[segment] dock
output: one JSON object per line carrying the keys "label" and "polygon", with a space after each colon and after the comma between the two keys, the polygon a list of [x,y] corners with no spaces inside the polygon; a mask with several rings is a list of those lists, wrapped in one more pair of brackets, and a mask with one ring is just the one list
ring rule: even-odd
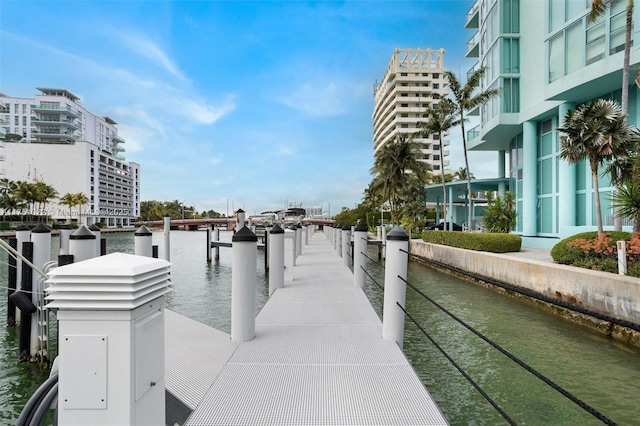
{"label": "dock", "polygon": [[165,314],[165,386],[167,393],[167,424],[204,425],[447,425],[446,420],[397,344],[382,339],[382,323],[363,291],[354,285],[353,275],[322,233],[315,232],[296,261],[294,279],[275,291],[256,317],[255,339],[242,343],[231,342],[230,335],[167,310]]}

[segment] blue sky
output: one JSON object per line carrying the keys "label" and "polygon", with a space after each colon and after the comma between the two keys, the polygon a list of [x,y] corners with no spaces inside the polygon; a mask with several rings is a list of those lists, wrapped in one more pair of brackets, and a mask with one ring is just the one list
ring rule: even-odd
{"label": "blue sky", "polygon": [[[141,164],[141,200],[179,200],[200,210],[214,209],[222,213],[241,207],[250,214],[284,206],[286,202],[303,202],[303,206],[321,206],[335,215],[342,207],[352,208],[362,200],[362,193],[371,180],[373,86],[383,75],[395,48],[445,48],[445,67],[464,75],[474,61],[464,58],[465,44],[473,32],[464,29],[465,15],[473,3],[469,0],[381,1],[117,1],[3,0],[0,4],[0,92],[12,97],[34,97],[37,87],[65,88],[80,97],[84,106],[95,114],[109,116],[118,122],[119,134],[125,138],[126,159]],[[495,177],[495,154],[470,153],[471,171],[478,177]],[[451,168],[456,171],[463,163],[459,129],[451,132]]]}

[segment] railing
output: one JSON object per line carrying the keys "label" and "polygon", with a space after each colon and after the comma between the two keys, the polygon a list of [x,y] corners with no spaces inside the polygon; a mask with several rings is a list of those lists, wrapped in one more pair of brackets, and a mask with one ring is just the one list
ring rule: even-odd
{"label": "railing", "polygon": [[[397,278],[421,297],[464,327],[474,335],[508,358],[522,368],[552,388],[590,414],[605,424],[613,425],[615,423],[597,410],[584,402],[541,373],[524,362],[468,324],[461,318],[452,313],[443,305],[433,299],[399,274]],[[424,336],[460,373],[493,408],[511,425],[517,424],[510,417],[457,363],[429,334],[426,330],[405,307],[404,301],[397,301],[396,306],[403,311],[406,317]],[[362,268],[369,280],[384,292],[388,286],[386,266],[368,256],[366,252],[357,253],[366,259]],[[381,283],[371,274],[367,270],[367,265],[372,265],[385,271],[385,282]],[[409,251],[401,250],[409,258]],[[387,312],[383,312],[379,315],[384,318]],[[386,297],[385,293],[385,305],[383,310],[387,309]]]}

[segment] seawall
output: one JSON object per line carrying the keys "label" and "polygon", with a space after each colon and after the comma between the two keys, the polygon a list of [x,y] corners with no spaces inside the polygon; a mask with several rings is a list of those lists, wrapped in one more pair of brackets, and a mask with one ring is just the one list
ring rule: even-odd
{"label": "seawall", "polygon": [[[410,241],[409,251],[414,256],[466,271],[478,276],[502,282],[538,293],[549,298],[635,324],[640,324],[640,279],[598,271],[594,271],[555,263],[486,252],[475,251],[428,243],[421,240],[414,239]],[[605,328],[606,332],[636,345],[640,343],[640,333],[613,327],[605,322],[594,320],[592,325],[600,329]],[[585,322],[583,317],[580,322]]]}

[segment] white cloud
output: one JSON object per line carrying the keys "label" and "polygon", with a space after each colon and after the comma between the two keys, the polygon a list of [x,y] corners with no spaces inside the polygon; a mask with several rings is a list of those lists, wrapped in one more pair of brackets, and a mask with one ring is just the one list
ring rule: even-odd
{"label": "white cloud", "polygon": [[209,161],[210,161],[211,164],[216,165],[221,163],[222,161],[222,157],[220,156],[216,156],[218,157],[211,157]]}
{"label": "white cloud", "polygon": [[186,117],[197,123],[209,125],[214,123],[224,116],[234,111],[236,107],[232,96],[229,96],[218,105],[213,105],[185,97],[179,99],[175,99],[174,103],[178,111],[179,111]]}
{"label": "white cloud", "polygon": [[341,115],[346,111],[343,101],[345,94],[344,88],[340,88],[338,84],[332,82],[323,85],[317,84],[306,83],[294,88],[288,96],[280,97],[276,100],[294,109],[301,111],[307,115],[319,117],[327,117]]}
{"label": "white cloud", "polygon": [[183,82],[186,78],[174,62],[159,46],[143,36],[136,34],[124,34],[120,31],[112,31],[112,35],[119,39],[123,45],[135,53],[150,60],[175,77]]}

